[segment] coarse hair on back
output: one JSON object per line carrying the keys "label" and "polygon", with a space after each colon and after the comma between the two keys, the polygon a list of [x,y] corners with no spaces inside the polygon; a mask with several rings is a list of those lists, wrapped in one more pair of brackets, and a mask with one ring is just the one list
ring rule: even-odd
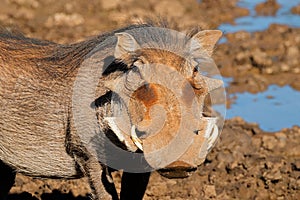
{"label": "coarse hair on back", "polygon": [[194,28],[187,32],[187,37],[182,40],[178,40],[178,38],[171,35],[165,29],[177,29],[176,24],[170,24],[170,22],[164,18],[159,18],[155,20],[149,18],[142,22],[126,26],[122,28],[114,30],[110,32],[106,32],[81,42],[70,44],[59,44],[49,41],[31,38],[29,38],[16,29],[11,29],[0,27],[0,55],[4,54],[13,59],[16,54],[18,59],[25,59],[32,60],[36,63],[41,62],[46,64],[45,66],[49,72],[57,70],[56,67],[61,67],[68,66],[68,73],[79,66],[90,52],[106,39],[113,36],[117,33],[124,32],[132,33],[139,43],[147,44],[148,47],[164,49],[176,53],[183,50],[188,38],[190,38],[197,33],[201,29],[198,27]]}

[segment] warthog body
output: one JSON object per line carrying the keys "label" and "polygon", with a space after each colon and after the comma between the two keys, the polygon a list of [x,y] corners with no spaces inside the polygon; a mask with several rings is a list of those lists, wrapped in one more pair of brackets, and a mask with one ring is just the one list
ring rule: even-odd
{"label": "warthog body", "polygon": [[[218,83],[208,84],[197,79],[195,68],[190,60],[196,51],[202,52],[197,56],[210,58],[211,53],[214,45],[221,35],[219,31],[196,33],[193,38],[197,40],[199,44],[184,43],[190,49],[183,55],[192,56],[187,59],[173,54],[169,51],[154,50],[158,42],[167,38],[156,39],[150,48],[144,48],[141,44],[147,42],[137,30],[151,25],[137,25],[125,28],[78,43],[69,45],[62,45],[49,42],[26,38],[26,37],[5,32],[0,33],[0,157],[2,170],[0,170],[1,184],[6,183],[6,185],[0,185],[0,199],[4,197],[10,188],[15,171],[34,177],[72,178],[88,176],[95,199],[105,199],[118,198],[112,182],[104,179],[109,176],[108,170],[99,163],[99,153],[104,146],[101,135],[110,135],[111,141],[116,140],[120,148],[130,151],[141,151],[141,141],[137,142],[138,138],[123,137],[121,131],[117,130],[116,123],[111,121],[112,117],[111,107],[115,106],[120,107],[117,101],[112,101],[112,92],[118,91],[115,86],[125,85],[122,91],[126,90],[133,68],[141,63],[160,63],[164,65],[172,66],[185,77],[192,86],[199,101],[204,101],[204,97],[213,89],[219,86]],[[145,155],[161,145],[159,137],[163,133],[167,139],[177,123],[176,104],[170,106],[174,96],[166,96],[168,92],[155,84],[150,84],[146,87],[141,87],[133,93],[133,100],[129,101],[131,111],[129,115],[132,123],[147,133],[149,118],[162,115],[158,112],[153,112],[149,109],[158,101],[166,110],[165,117],[171,118],[158,136],[143,140]],[[101,76],[96,90],[94,102],[89,102],[89,106],[97,112],[99,127],[99,132],[83,134],[78,131],[75,118],[78,113],[74,113],[74,87],[83,61],[92,57],[93,50],[99,54],[95,63],[99,62]],[[193,169],[203,161],[207,152],[202,146],[206,139],[202,135],[200,139],[195,139],[195,144],[187,150],[185,154],[167,166],[162,166],[152,157],[145,156],[147,161],[160,168],[164,168]],[[137,199],[142,198],[144,192],[138,192],[129,184],[122,187],[121,199]],[[195,131],[204,130],[207,122],[203,122]],[[113,63],[103,68],[107,59]],[[173,174],[169,170],[161,171],[167,175]],[[133,75],[131,82],[139,81]],[[108,53],[112,48],[114,52],[114,56]],[[130,177],[130,173],[124,175],[124,179]],[[151,34],[155,37],[161,37],[156,33]],[[191,104],[187,98],[185,105]],[[117,158],[118,155],[108,154]],[[200,150],[203,155],[199,158]],[[81,93],[85,93],[84,86]],[[131,177],[137,177],[137,173]],[[145,185],[148,181],[142,181]],[[147,172],[143,175],[148,177]],[[137,188],[141,186],[137,183]],[[2,177],[6,177],[5,181]]]}

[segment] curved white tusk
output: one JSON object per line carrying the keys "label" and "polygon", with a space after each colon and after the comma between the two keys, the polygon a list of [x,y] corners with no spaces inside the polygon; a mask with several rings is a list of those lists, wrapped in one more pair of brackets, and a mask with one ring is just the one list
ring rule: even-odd
{"label": "curved white tusk", "polygon": [[207,150],[210,151],[213,146],[214,146],[216,142],[219,137],[219,132],[218,128],[216,124],[214,124],[212,129],[211,132],[211,133],[208,139],[208,143]]}
{"label": "curved white tusk", "polygon": [[208,139],[210,136],[211,138],[212,128],[213,130],[215,123],[216,125],[217,118],[215,117],[205,117],[203,118],[207,121],[207,125],[205,130],[204,137]]}
{"label": "curved white tusk", "polygon": [[138,148],[139,149],[142,151],[143,151],[142,141],[139,139],[136,133],[136,129],[135,131],[136,128],[134,124],[131,129],[131,139],[133,142]]}
{"label": "curved white tusk", "polygon": [[115,117],[106,117],[105,116],[104,121],[106,121],[113,132],[115,133],[119,140],[120,141],[123,143],[125,142],[125,138],[122,133],[122,132],[118,127],[115,122]]}

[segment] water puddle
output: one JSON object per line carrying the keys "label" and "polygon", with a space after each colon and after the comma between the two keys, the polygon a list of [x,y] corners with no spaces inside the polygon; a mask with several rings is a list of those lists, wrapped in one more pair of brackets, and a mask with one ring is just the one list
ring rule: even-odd
{"label": "water puddle", "polygon": [[[280,87],[275,85],[270,85],[267,91],[256,94],[252,94],[247,92],[243,93],[239,93],[228,95],[232,102],[231,107],[227,110],[226,119],[228,119],[239,116],[249,122],[255,122],[265,131],[271,132],[278,131],[283,128],[288,128],[294,125],[300,125],[300,92],[293,89],[289,86]],[[265,0],[239,0],[238,6],[249,9],[250,13],[249,16],[241,17],[236,19],[234,24],[223,24],[219,26],[219,29],[227,33],[237,32],[243,30],[249,32],[262,31],[268,28],[272,24],[284,24],[293,27],[300,27],[300,15],[295,15],[291,13],[291,8],[299,4],[300,4],[300,0],[276,0],[282,6],[277,12],[275,16],[258,16],[255,10],[255,6],[260,3],[267,1]],[[226,87],[230,87],[231,78],[223,78]],[[224,36],[219,43],[227,42]]]}
{"label": "water puddle", "polygon": [[239,93],[230,95],[229,98],[233,100],[230,109],[227,110],[226,118],[229,119],[234,117],[239,116],[249,122],[253,122],[258,123],[263,130],[272,132],[274,131],[278,131],[283,128],[288,128],[294,125],[300,125],[300,92],[293,89],[289,86],[280,87],[276,85],[270,85],[267,91],[260,93],[256,94],[252,94],[247,92],[243,93]]}
{"label": "water puddle", "polygon": [[[300,0],[276,0],[282,6],[277,12],[275,16],[260,16],[256,15],[255,6],[260,3],[265,2],[265,0],[240,0],[237,6],[243,7],[249,9],[250,13],[249,16],[242,17],[235,19],[235,24],[231,24],[225,23],[219,26],[218,28],[226,33],[230,33],[239,31],[243,30],[249,32],[262,31],[268,28],[272,24],[283,24],[288,25],[292,27],[300,27],[300,15],[295,15],[290,12],[291,8],[299,4],[300,4]],[[220,42],[225,42],[224,40]]]}

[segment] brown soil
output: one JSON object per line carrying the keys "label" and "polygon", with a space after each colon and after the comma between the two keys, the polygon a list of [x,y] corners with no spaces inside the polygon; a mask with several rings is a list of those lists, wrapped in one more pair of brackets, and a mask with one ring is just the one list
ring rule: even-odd
{"label": "brown soil", "polygon": [[255,7],[256,13],[259,15],[275,15],[278,10],[280,7],[280,5],[275,1],[277,0],[266,0],[268,1],[259,4]]}
{"label": "brown soil", "polygon": [[[222,200],[229,199],[300,199],[300,153],[299,149],[300,133],[300,127],[287,128],[275,133],[265,133],[259,129],[257,125],[244,122],[241,118],[237,118],[232,120],[227,121],[218,144],[209,155],[204,163],[191,177],[184,179],[168,179],[161,176],[157,173],[152,174],[144,199],[149,200],[174,199],[178,200],[183,199],[199,200],[200,199],[218,199]],[[47,179],[45,180],[35,179],[18,174],[15,185],[12,189],[9,199],[88,199],[89,187],[85,178],[78,180],[57,180]],[[114,173],[114,178],[117,183],[117,189],[120,190],[120,180],[121,172]]]}
{"label": "brown soil", "polygon": [[228,43],[219,45],[215,54],[215,59],[223,76],[229,77],[233,77],[234,81],[228,89],[228,93],[247,91],[254,93],[260,92],[266,90],[268,85],[272,84],[276,84],[281,86],[286,85],[290,85],[295,89],[300,90],[300,28],[290,28],[284,25],[271,25],[268,29],[262,32],[249,33],[242,31],[231,34],[226,34],[226,38],[228,39]]}
{"label": "brown soil", "polygon": [[300,4],[296,6],[291,9],[291,11],[293,14],[297,14],[300,15]]}
{"label": "brown soil", "polygon": [[[245,123],[242,119],[227,120],[220,140],[217,145],[209,155],[204,164],[190,177],[186,179],[167,179],[162,177],[157,173],[153,173],[144,199],[148,200],[163,199],[265,199],[300,199],[300,155],[299,151],[300,135],[300,127],[295,127],[281,130],[280,132],[269,134],[262,131],[254,124]],[[27,36],[45,39],[61,43],[77,42],[86,38],[127,24],[145,20],[146,18],[160,15],[165,17],[181,30],[195,26],[213,29],[224,22],[233,23],[234,18],[249,14],[248,10],[236,7],[237,0],[231,1],[216,0],[212,1],[204,0],[199,4],[194,0],[151,0],[147,1],[131,0],[93,0],[89,1],[71,0],[56,1],[52,0],[7,0],[1,2],[0,13],[0,26],[9,29],[13,28],[21,31]],[[300,91],[300,29],[279,25],[273,25],[267,30],[251,34],[246,32],[239,32],[232,34],[226,34],[228,42],[217,47],[214,57],[222,75],[233,77],[233,82],[228,89],[229,93],[240,91],[259,92],[265,90],[269,84],[285,85],[289,84]],[[90,192],[86,179],[72,180],[35,179],[18,174],[15,185],[10,192],[9,199],[89,199],[88,193]],[[117,172],[113,175],[119,191],[121,173]],[[264,4],[262,8],[269,6]]]}

